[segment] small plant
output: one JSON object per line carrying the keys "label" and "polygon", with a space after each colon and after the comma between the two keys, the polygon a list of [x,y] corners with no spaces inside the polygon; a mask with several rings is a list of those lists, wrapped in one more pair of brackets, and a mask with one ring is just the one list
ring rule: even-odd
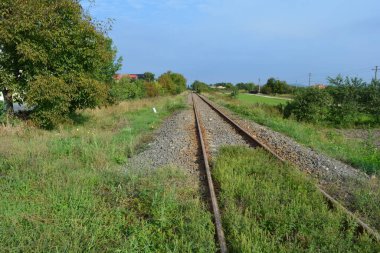
{"label": "small plant", "polygon": [[233,98],[237,98],[239,93],[239,90],[236,86],[232,86],[231,91],[230,97],[231,96]]}

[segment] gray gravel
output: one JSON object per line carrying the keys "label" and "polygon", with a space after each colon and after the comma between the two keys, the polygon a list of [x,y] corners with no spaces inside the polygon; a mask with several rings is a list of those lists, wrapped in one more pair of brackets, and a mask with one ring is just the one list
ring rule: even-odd
{"label": "gray gravel", "polygon": [[[195,119],[192,108],[189,105],[189,109],[183,110],[176,113],[167,119],[165,121],[158,131],[154,133],[154,141],[148,144],[146,149],[142,152],[128,160],[127,168],[148,169],[153,169],[170,165],[186,169],[188,171],[193,174],[199,174],[199,161],[197,138],[195,127]],[[192,103],[189,98],[189,103]]]}
{"label": "gray gravel", "polygon": [[205,135],[209,150],[208,151],[213,159],[215,158],[220,147],[230,145],[237,145],[250,147],[250,142],[240,135],[230,124],[225,122],[223,118],[217,113],[213,110],[202,100],[198,97],[194,96],[201,121],[204,127],[206,137]]}

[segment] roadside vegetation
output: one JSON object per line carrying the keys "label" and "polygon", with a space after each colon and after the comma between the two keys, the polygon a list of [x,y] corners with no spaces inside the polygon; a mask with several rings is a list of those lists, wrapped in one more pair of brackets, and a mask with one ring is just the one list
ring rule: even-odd
{"label": "roadside vegetation", "polygon": [[118,102],[131,99],[137,99],[151,97],[155,97],[167,95],[174,95],[182,93],[186,90],[186,78],[181,74],[169,71],[159,76],[156,81],[154,73],[146,72],[143,79],[131,79],[126,77],[112,83],[112,86],[110,91],[111,97],[115,102]]}
{"label": "roadside vegetation", "polygon": [[[198,189],[190,175],[181,170],[173,168],[160,169],[155,171],[137,171],[131,170],[126,173],[123,167],[128,157],[134,154],[149,137],[149,133],[157,127],[162,120],[174,111],[184,107],[184,96],[176,96],[127,101],[107,108],[82,111],[74,125],[61,125],[58,129],[49,131],[33,128],[20,123],[16,126],[1,126],[0,133],[2,144],[0,148],[0,248],[7,252],[152,252],[211,252],[215,251],[213,226],[211,216],[198,196]],[[158,113],[153,113],[152,108],[156,106]]]}
{"label": "roadside vegetation", "polygon": [[380,245],[375,243],[366,235],[359,236],[355,233],[356,223],[339,211],[329,209],[322,196],[316,189],[313,182],[296,169],[289,165],[285,165],[276,160],[261,149],[251,149],[240,147],[225,147],[221,151],[215,163],[213,174],[220,188],[219,195],[223,222],[227,243],[232,252],[376,252],[380,251]]}
{"label": "roadside vegetation", "polygon": [[344,128],[365,126],[367,127],[380,126],[380,81],[371,80],[373,81],[367,84],[362,79],[339,76],[335,78],[329,78],[330,85],[324,88],[318,88],[314,87],[305,89],[297,94],[293,101],[289,102],[284,109],[284,116],[289,118],[293,116],[296,120],[315,123],[320,123],[336,127],[340,127]]}
{"label": "roadside vegetation", "polygon": [[368,138],[362,139],[347,139],[340,130],[335,128],[330,125],[313,123],[298,121],[292,117],[288,118],[284,118],[282,111],[283,106],[274,106],[266,103],[248,104],[244,102],[240,102],[239,99],[233,99],[221,93],[208,93],[209,98],[222,105],[241,116],[252,120],[259,124],[269,127],[273,130],[284,134],[292,138],[298,142],[337,159],[345,162],[370,174],[377,174],[380,170],[380,151],[375,145],[375,141],[371,136],[371,132],[376,130],[368,129]]}

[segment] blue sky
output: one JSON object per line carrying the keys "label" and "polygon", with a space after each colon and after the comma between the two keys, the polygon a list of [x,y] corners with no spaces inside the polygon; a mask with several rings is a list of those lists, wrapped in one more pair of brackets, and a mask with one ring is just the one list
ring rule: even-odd
{"label": "blue sky", "polygon": [[[334,76],[338,74],[357,76],[369,81],[374,74],[371,70],[375,65],[380,65],[380,1],[372,0],[286,0],[270,0],[266,1],[248,0],[96,0],[89,13],[98,20],[114,19],[113,28],[110,35],[118,49],[118,54],[124,58],[122,73],[141,73],[149,71],[159,74],[169,70],[184,74],[189,82],[199,80],[211,83],[226,81],[235,83],[252,81],[257,83],[259,78],[263,84],[270,76],[293,83],[308,84],[308,72],[312,72],[312,83],[325,83],[327,75]],[[86,9],[89,4],[83,3]]]}

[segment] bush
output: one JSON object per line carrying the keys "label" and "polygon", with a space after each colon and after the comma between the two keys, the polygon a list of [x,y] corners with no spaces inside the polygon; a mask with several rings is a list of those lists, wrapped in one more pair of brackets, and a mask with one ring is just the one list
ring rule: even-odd
{"label": "bush", "polygon": [[111,92],[111,96],[117,101],[121,101],[131,99],[141,98],[146,97],[146,91],[144,81],[140,80],[132,80],[128,78],[124,78],[119,81],[114,83],[112,86]]}
{"label": "bush", "polygon": [[163,95],[163,89],[159,83],[157,82],[145,82],[145,87],[146,93],[148,97],[156,97],[160,95]]}
{"label": "bush", "polygon": [[58,124],[69,120],[69,115],[79,109],[90,108],[94,108],[105,101],[107,97],[107,86],[100,82],[84,77],[86,76],[72,77],[72,82],[65,81],[64,79],[52,76],[39,76],[33,81],[31,81],[30,88],[27,94],[25,102],[32,108],[31,116],[33,121],[37,126],[48,129],[54,128]]}
{"label": "bush", "polygon": [[238,87],[234,86],[231,88],[231,94],[230,95],[232,98],[236,98],[238,95],[239,91]]}
{"label": "bush", "polygon": [[283,111],[283,115],[287,118],[292,114],[299,120],[312,122],[325,121],[331,123],[336,126],[349,126],[363,124],[371,125],[380,123],[380,86],[377,80],[368,85],[362,79],[337,76],[336,78],[329,78],[330,85],[326,89],[310,88],[306,88],[300,91],[293,101],[287,104]]}
{"label": "bush", "polygon": [[270,78],[267,82],[263,87],[261,91],[262,93],[267,94],[286,94],[291,92],[291,89],[289,85],[284,81],[277,80],[274,78]]}
{"label": "bush", "polygon": [[158,83],[162,86],[163,90],[168,93],[173,95],[178,94],[186,90],[186,80],[184,76],[180,74],[171,72],[172,71],[168,71],[160,76],[158,79]]}
{"label": "bush", "polygon": [[331,95],[325,90],[314,88],[308,88],[302,92],[297,95],[292,102],[288,102],[284,109],[284,116],[289,118],[292,113],[298,121],[318,122],[326,120],[329,116],[329,112],[330,108],[333,103],[333,99]]}
{"label": "bush", "polygon": [[193,90],[198,93],[201,93],[209,90],[210,89],[208,85],[206,83],[202,82],[196,80],[196,82],[195,80],[191,86],[192,90]]}

